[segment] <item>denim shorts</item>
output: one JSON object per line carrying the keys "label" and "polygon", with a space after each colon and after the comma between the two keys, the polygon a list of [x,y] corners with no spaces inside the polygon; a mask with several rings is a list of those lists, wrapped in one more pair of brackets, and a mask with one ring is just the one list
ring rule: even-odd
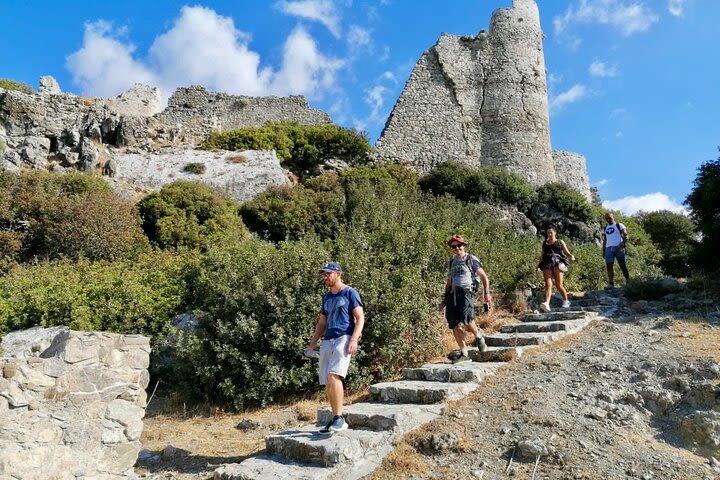
{"label": "denim shorts", "polygon": [[619,263],[624,263],[626,258],[625,250],[619,246],[613,246],[611,247],[606,247],[604,256],[606,264],[612,264],[616,258]]}
{"label": "denim shorts", "polygon": [[351,355],[347,354],[347,344],[349,343],[350,335],[345,335],[340,337],[323,341],[320,347],[319,370],[319,381],[320,385],[327,385],[327,374],[334,374],[345,379],[350,363]]}

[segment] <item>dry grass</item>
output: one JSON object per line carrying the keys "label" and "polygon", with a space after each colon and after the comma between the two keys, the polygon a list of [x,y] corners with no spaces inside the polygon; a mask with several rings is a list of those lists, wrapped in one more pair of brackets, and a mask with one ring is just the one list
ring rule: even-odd
{"label": "dry grass", "polygon": [[676,336],[678,342],[684,347],[684,355],[688,357],[709,359],[714,362],[720,362],[720,334],[717,328],[710,325],[704,319],[696,318],[697,319],[675,320],[669,328]]}
{"label": "dry grass", "polygon": [[245,163],[249,160],[245,155],[239,154],[234,154],[226,157],[225,161],[229,163],[240,164]]}
{"label": "dry grass", "polygon": [[423,457],[417,450],[407,443],[403,442],[389,454],[385,458],[381,466],[377,471],[373,478],[379,480],[391,480],[403,475],[424,475],[430,473],[430,467]]}
{"label": "dry grass", "polygon": [[96,100],[97,99],[85,97],[80,97],[80,102],[83,106],[90,107],[96,104]]}

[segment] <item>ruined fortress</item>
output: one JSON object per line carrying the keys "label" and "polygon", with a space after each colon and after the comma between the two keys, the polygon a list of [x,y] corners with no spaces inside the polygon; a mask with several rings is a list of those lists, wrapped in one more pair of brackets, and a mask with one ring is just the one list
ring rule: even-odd
{"label": "ruined fortress", "polygon": [[498,166],[519,174],[535,185],[558,181],[567,183],[590,199],[590,191],[584,156],[575,153],[551,150],[546,74],[538,7],[535,0],[513,0],[512,7],[494,10],[488,31],[482,29],[477,36],[462,36],[442,34],[437,43],[423,54],[415,66],[376,145],[379,159],[405,164],[426,172],[443,162],[452,160],[475,166]]}
{"label": "ruined fortress", "polygon": [[[500,8],[493,13],[488,32],[483,30],[476,36],[443,35],[417,62],[376,145],[375,159],[408,165],[424,174],[444,161],[453,160],[476,166],[498,166],[519,174],[536,186],[555,181],[565,182],[591,199],[584,156],[575,153],[551,150],[546,75],[538,7],[534,0],[513,0],[512,8]],[[214,129],[224,131],[284,120],[305,124],[331,123],[328,113],[310,107],[303,97],[249,97],[210,92],[199,86],[177,89],[163,110],[158,89],[139,84],[114,99],[87,98],[62,92],[53,77],[42,77],[37,94],[0,89],[0,171],[27,168],[92,170],[155,190],[164,182],[183,178],[182,165],[194,160],[209,161],[197,150],[190,151]],[[220,158],[213,178],[192,178],[210,183],[222,177],[222,186],[240,201],[250,198],[267,187],[286,182],[278,160],[260,161],[250,169],[237,170]],[[163,179],[157,178],[162,166],[177,165],[162,172]],[[253,176],[252,182],[244,182],[247,175]],[[172,153],[167,147],[183,149]]]}

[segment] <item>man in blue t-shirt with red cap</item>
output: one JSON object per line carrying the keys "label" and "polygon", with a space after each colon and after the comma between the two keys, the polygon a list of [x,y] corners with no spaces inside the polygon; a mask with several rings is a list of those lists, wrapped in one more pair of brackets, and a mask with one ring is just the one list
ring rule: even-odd
{"label": "man in blue t-shirt with red cap", "polygon": [[330,289],[323,297],[320,316],[312,338],[306,348],[306,354],[311,354],[322,335],[323,341],[320,347],[319,380],[321,385],[325,385],[332,412],[333,419],[319,432],[329,434],[347,429],[348,425],[342,415],[344,391],[343,381],[347,374],[352,354],[357,351],[364,324],[364,310],[361,298],[357,290],[343,283],[341,277],[343,270],[338,262],[327,262],[321,270],[324,284]]}

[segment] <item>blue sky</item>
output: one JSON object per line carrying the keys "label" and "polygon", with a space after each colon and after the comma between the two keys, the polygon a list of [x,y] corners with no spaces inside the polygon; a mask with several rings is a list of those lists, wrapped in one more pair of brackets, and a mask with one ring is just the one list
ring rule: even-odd
{"label": "blue sky", "polygon": [[[91,96],[114,97],[138,81],[160,87],[166,97],[178,86],[201,84],[211,90],[250,95],[305,94],[311,105],[328,111],[336,123],[365,130],[374,144],[418,57],[436,42],[441,32],[471,36],[488,27],[493,9],[511,6],[512,0],[273,0],[265,2],[245,0],[218,0],[201,2],[117,0],[113,1],[0,0],[0,51],[4,52],[0,77],[22,81],[36,88],[40,75],[54,75],[64,91]],[[586,155],[591,183],[598,187],[605,205],[630,213],[664,208],[678,211],[690,190],[699,165],[718,156],[720,141],[720,34],[720,0],[539,0],[551,109],[551,136],[554,149],[575,151]]]}

